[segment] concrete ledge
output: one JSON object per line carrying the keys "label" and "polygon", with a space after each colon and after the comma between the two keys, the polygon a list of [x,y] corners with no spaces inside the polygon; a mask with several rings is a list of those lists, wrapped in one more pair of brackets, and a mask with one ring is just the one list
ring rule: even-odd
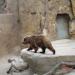
{"label": "concrete ledge", "polygon": [[[48,50],[47,49],[45,54],[43,54],[39,53],[41,50],[40,48],[38,51],[38,53],[35,53],[34,54],[34,50],[30,51],[27,51],[27,49],[23,49],[21,52],[21,55],[24,61],[25,61],[29,64],[32,71],[33,72],[39,74],[37,75],[41,75],[49,71],[51,70],[49,69],[52,69],[55,64],[62,62],[66,62],[70,61],[75,62],[75,53],[73,52],[75,52],[73,44],[74,44],[74,41],[70,40],[62,40],[64,41],[59,42],[61,41],[56,42],[56,41],[51,43],[53,44],[53,45],[56,50],[56,54],[55,55],[51,55],[53,54]],[[70,46],[68,45],[71,44]]]}

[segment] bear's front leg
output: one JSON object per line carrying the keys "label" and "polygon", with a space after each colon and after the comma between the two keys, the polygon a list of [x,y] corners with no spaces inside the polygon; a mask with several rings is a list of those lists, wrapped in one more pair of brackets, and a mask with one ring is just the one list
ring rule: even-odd
{"label": "bear's front leg", "polygon": [[28,51],[32,50],[33,49],[31,45],[27,50]]}
{"label": "bear's front leg", "polygon": [[45,49],[47,48],[43,47],[42,48],[42,52],[39,53],[45,54]]}

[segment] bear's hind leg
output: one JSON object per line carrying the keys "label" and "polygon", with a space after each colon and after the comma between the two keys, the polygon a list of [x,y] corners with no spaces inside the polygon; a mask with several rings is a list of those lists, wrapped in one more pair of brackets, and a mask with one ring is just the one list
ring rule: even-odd
{"label": "bear's hind leg", "polygon": [[42,52],[39,52],[44,54],[45,53],[45,49],[47,48],[43,47],[42,48]]}
{"label": "bear's hind leg", "polygon": [[47,48],[49,49],[49,50],[53,52],[53,54],[55,54],[55,50],[52,46]]}

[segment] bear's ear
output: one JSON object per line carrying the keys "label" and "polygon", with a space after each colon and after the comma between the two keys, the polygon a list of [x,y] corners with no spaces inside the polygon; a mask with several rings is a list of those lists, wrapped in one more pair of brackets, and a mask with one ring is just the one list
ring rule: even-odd
{"label": "bear's ear", "polygon": [[24,40],[25,42],[25,37]]}
{"label": "bear's ear", "polygon": [[24,42],[28,40],[28,37],[26,37],[25,39],[24,37]]}
{"label": "bear's ear", "polygon": [[24,38],[24,42],[25,41],[28,39]]}

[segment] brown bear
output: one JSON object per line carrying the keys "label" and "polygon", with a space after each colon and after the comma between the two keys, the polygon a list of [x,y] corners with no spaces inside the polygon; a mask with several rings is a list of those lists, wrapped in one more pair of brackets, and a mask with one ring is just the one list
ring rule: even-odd
{"label": "brown bear", "polygon": [[23,43],[24,44],[29,44],[31,46],[28,48],[28,52],[29,51],[33,49],[35,50],[35,53],[37,53],[38,47],[42,48],[42,52],[39,53],[45,53],[46,48],[48,48],[51,52],[52,50],[53,54],[55,54],[55,50],[50,42],[46,37],[42,35],[37,36],[33,35],[35,36],[25,37]]}

